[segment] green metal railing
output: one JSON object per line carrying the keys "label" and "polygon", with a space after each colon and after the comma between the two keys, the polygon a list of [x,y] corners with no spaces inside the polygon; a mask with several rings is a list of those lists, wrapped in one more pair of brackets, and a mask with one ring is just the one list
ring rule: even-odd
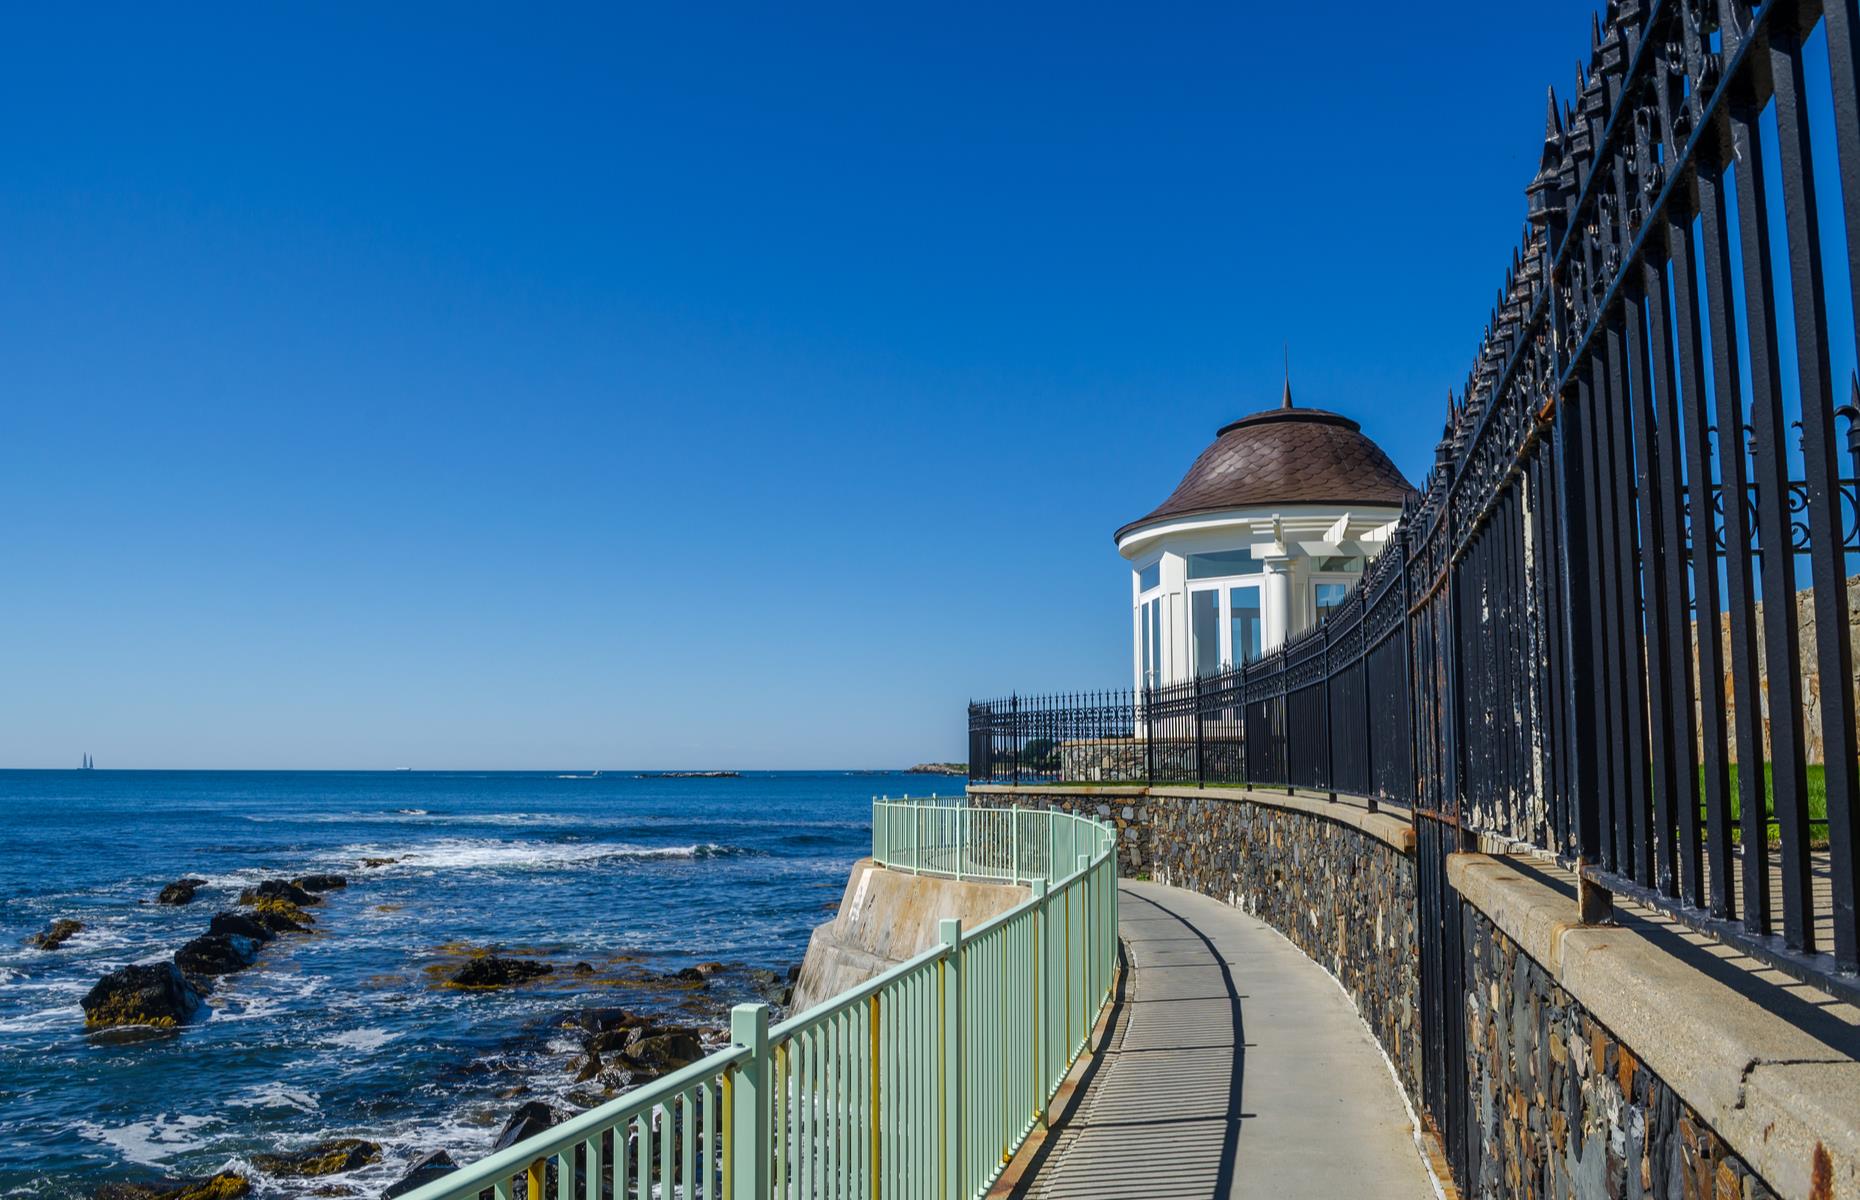
{"label": "green metal railing", "polygon": [[938,945],[805,1013],[771,1027],[767,1005],[744,1004],[732,1010],[732,1046],[410,1193],[404,1200],[701,1200],[880,1200],[962,1200],[984,1194],[1031,1131],[1045,1122],[1046,1106],[1083,1049],[1113,987],[1117,950],[1115,829],[1087,818],[1036,810],[982,810],[955,803],[878,800],[873,809],[874,859],[890,868],[955,878],[1030,884],[1031,898],[971,930],[944,918]]}

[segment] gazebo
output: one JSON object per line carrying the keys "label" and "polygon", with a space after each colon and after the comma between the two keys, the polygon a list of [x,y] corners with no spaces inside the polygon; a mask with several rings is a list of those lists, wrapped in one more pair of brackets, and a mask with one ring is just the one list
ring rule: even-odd
{"label": "gazebo", "polygon": [[1294,406],[1288,379],[1280,406],[1225,424],[1162,505],[1116,531],[1117,550],[1131,563],[1133,662],[1137,688],[1164,686],[1258,657],[1316,623],[1359,580],[1365,563],[1382,550],[1413,488],[1380,447],[1363,435],[1358,422],[1334,412]]}

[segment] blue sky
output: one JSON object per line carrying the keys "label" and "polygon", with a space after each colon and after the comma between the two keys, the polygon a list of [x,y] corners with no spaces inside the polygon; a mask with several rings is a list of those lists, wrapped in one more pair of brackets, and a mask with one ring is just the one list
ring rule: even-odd
{"label": "blue sky", "polygon": [[235,767],[884,766],[963,755],[962,703],[972,694],[1116,685],[1128,676],[1127,579],[1110,531],[1159,501],[1221,422],[1275,402],[1285,342],[1299,400],[1351,413],[1418,480],[1516,240],[1540,145],[1546,83],[1565,91],[1587,46],[1590,4],[1332,5],[1320,24],[1285,6],[589,7],[14,8],[0,40],[0,372],[1,766]]}

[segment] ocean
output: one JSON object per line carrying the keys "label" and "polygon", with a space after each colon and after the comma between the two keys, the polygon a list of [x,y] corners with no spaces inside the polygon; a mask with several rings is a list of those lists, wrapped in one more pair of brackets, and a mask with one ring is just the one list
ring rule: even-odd
{"label": "ocean", "polygon": [[[248,1171],[259,1195],[303,1195],[306,1183],[257,1173],[252,1156],[292,1151],[325,1138],[357,1137],[381,1144],[382,1161],[312,1183],[373,1197],[423,1151],[444,1148],[461,1161],[484,1154],[505,1118],[523,1101],[542,1098],[564,1112],[599,1099],[567,1067],[579,1048],[563,1017],[581,1006],[619,1006],[705,1027],[721,1026],[729,1003],[755,999],[801,959],[811,928],[832,915],[852,861],[869,851],[871,796],[952,789],[952,782],[872,773],[747,772],[740,778],[660,778],[620,772],[443,773],[0,771],[0,1196],[89,1197],[104,1181]],[[163,961],[260,879],[340,872],[351,882],[316,908],[313,934],[278,938],[249,970],[221,978],[203,1015],[177,1032],[133,1037],[86,1034],[79,1000],[103,973],[128,963]],[[460,956],[493,945],[551,962],[555,974],[505,991],[471,992],[435,986]],[[731,965],[702,988],[664,987],[658,977],[711,960]],[[25,939],[63,917],[85,926],[55,952],[26,946]],[[186,875],[208,881],[190,905],[157,905],[160,888]]]}

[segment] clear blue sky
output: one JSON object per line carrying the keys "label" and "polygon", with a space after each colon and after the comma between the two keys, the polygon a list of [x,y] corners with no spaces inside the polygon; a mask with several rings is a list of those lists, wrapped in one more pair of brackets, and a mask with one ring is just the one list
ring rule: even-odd
{"label": "clear blue sky", "polygon": [[1460,3],[1426,5],[926,7],[520,6],[10,9],[0,43],[0,673],[0,766],[213,767],[883,766],[965,755],[961,706],[971,694],[1120,684],[1128,675],[1127,578],[1110,531],[1159,501],[1222,421],[1277,401],[1281,344],[1290,341],[1297,398],[1350,413],[1418,480],[1520,230],[1550,82],[1566,93],[1594,5]]}

